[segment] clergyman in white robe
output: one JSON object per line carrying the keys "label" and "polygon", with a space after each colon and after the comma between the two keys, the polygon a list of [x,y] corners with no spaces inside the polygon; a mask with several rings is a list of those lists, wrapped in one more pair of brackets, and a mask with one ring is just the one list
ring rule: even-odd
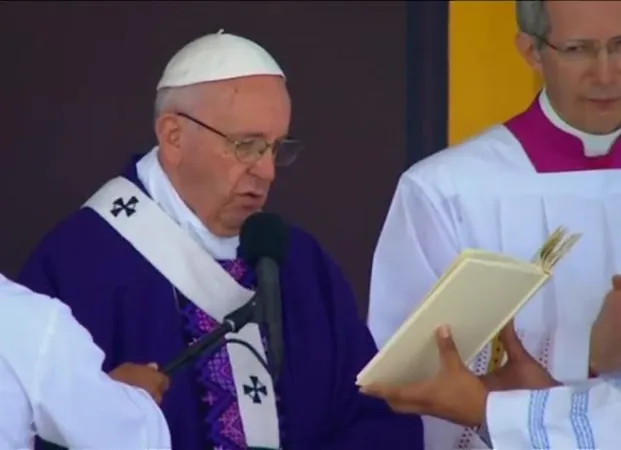
{"label": "clergyman in white robe", "polygon": [[[421,303],[433,285],[464,248],[480,248],[530,260],[549,235],[559,226],[567,227],[570,232],[584,234],[577,245],[556,267],[553,278],[523,309],[516,318],[516,328],[526,348],[556,379],[566,382],[584,381],[589,376],[589,337],[591,328],[609,288],[611,276],[621,271],[621,150],[620,129],[608,135],[589,135],[570,126],[554,111],[544,90],[525,112],[457,146],[439,152],[412,166],[400,179],[374,254],[370,292],[369,325],[378,345],[383,346],[405,320]],[[443,450],[458,448],[487,448],[475,431],[437,419],[425,417],[426,449]],[[479,374],[487,370],[490,352],[489,346],[473,362],[472,369]]]}
{"label": "clergyman in white robe", "polygon": [[615,376],[588,380],[574,385],[557,387],[545,390],[494,392],[489,395],[487,405],[487,429],[493,448],[504,450],[543,449],[588,449],[613,450],[621,447],[621,427],[619,421],[621,417],[621,376]]}
{"label": "clergyman in white robe", "polygon": [[35,434],[60,446],[77,449],[106,450],[156,450],[170,449],[170,436],[167,424],[159,407],[147,392],[114,380],[101,370],[104,354],[93,342],[91,336],[73,317],[68,307],[59,301],[33,292],[0,275],[0,449],[31,449]]}

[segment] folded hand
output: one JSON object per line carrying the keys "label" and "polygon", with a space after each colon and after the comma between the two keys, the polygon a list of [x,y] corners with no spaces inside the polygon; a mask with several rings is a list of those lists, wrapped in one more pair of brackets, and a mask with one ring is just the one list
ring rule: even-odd
{"label": "folded hand", "polygon": [[157,365],[153,363],[145,365],[141,365],[130,363],[125,363],[110,372],[109,376],[117,381],[143,389],[150,394],[157,403],[161,403],[163,395],[169,388],[169,378],[165,375],[159,372]]}
{"label": "folded hand", "polygon": [[621,348],[618,344],[621,340],[621,275],[615,275],[612,280],[612,288],[608,293],[598,316],[592,328],[590,339],[590,363],[592,371],[598,374],[603,374],[621,371]]}

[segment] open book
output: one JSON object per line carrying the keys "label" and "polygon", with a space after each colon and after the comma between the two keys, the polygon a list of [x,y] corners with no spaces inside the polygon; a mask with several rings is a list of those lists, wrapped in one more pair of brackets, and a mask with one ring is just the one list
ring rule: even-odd
{"label": "open book", "polygon": [[458,350],[465,363],[469,364],[530,299],[551,278],[553,269],[560,259],[570,251],[581,236],[577,234],[570,234],[560,227],[548,239],[530,263],[508,256],[485,251],[468,249],[463,252],[436,283],[424,301],[358,375],[357,384],[362,387],[374,383],[400,384],[425,380],[436,375],[440,367],[436,338],[436,329],[444,324],[449,325]]}

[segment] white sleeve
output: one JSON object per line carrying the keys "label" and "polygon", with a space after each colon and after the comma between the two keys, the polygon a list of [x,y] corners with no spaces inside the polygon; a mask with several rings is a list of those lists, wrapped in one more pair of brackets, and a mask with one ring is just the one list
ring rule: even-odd
{"label": "white sleeve", "polygon": [[378,346],[382,347],[409,315],[423,300],[437,280],[459,254],[454,223],[447,205],[447,201],[428,189],[424,189],[406,174],[400,179],[374,253],[371,276],[368,321],[369,327]]}
{"label": "white sleeve", "polygon": [[528,448],[557,449],[618,449],[621,442],[621,378],[600,379],[601,378],[574,385],[536,391],[519,391],[497,392],[489,395],[487,407],[487,427],[494,448],[506,450],[522,450]]}
{"label": "white sleeve", "polygon": [[37,366],[31,395],[36,433],[44,439],[65,447],[99,450],[122,450],[170,449],[170,433],[165,419],[159,407],[145,391],[113,380],[101,370],[104,354],[94,343],[91,336],[72,316],[69,309],[64,304],[60,304],[49,324]]}

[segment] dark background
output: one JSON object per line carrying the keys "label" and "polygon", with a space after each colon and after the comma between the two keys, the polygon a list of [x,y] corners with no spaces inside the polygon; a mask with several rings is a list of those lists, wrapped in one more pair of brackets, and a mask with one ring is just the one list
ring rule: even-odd
{"label": "dark background", "polygon": [[[423,68],[424,52],[443,43],[422,39],[436,25],[428,19],[433,12],[439,20],[445,2],[420,2],[416,7],[401,1],[362,2],[216,1],[184,2],[0,2],[0,50],[3,60],[0,72],[0,112],[3,146],[0,173],[2,216],[0,239],[0,272],[14,276],[42,235],[89,197],[97,187],[120,170],[132,153],[149,151],[154,144],[152,115],[155,85],[168,59],[188,41],[220,29],[255,40],[275,56],[286,72],[294,104],[292,133],[306,142],[307,149],[294,166],[280,173],[268,206],[311,231],[342,265],[358,296],[362,313],[366,312],[368,281],[372,253],[398,177],[407,164],[441,144],[431,138],[442,135],[442,107],[424,112],[424,104],[433,105],[433,83],[442,84],[442,75]],[[406,63],[406,43],[415,56],[414,67]],[[412,99],[422,105],[407,115],[406,103]],[[414,80],[413,87],[406,96],[406,78]],[[417,121],[406,131],[406,117]],[[411,142],[406,152],[406,135]]]}

